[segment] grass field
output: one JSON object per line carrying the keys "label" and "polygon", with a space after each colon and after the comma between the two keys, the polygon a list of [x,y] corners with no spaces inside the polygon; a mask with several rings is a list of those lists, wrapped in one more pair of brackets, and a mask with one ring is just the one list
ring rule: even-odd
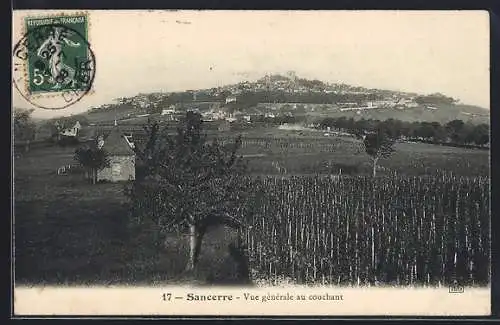
{"label": "grass field", "polygon": [[[58,176],[56,172],[57,166],[71,163],[74,148],[52,148],[34,151],[15,161],[15,195],[14,220],[15,242],[15,274],[17,283],[80,283],[107,284],[132,282],[137,283],[153,283],[161,281],[172,283],[183,280],[179,278],[187,261],[187,240],[179,240],[179,236],[175,234],[168,238],[163,251],[158,256],[138,238],[132,238],[127,229],[127,211],[124,205],[123,184],[87,184],[80,175]],[[233,240],[235,234],[226,229],[222,228],[214,231],[207,236],[200,262],[199,273],[188,276],[201,284],[220,283],[221,279],[225,281],[231,280],[231,264],[225,246]]]}
{"label": "grass field", "polygon": [[[242,132],[243,138],[241,153],[248,156],[250,171],[255,174],[285,175],[290,174],[335,174],[370,175],[372,170],[371,160],[364,151],[361,141],[351,137],[325,137],[322,132],[314,131],[291,131],[275,129],[252,130],[247,132]],[[451,147],[421,143],[400,142],[395,144],[395,152],[390,158],[381,160],[379,164],[379,175],[391,175],[395,173],[402,175],[430,175],[446,173],[452,173],[462,176],[489,176],[489,154],[487,150]],[[235,137],[236,133],[230,133],[223,138],[230,140]]]}
{"label": "grass field", "polygon": [[[305,144],[300,148],[288,148],[281,150],[275,150],[272,145],[266,149],[259,145],[250,145],[242,150],[242,154],[263,154],[263,156],[249,159],[251,171],[255,173],[276,174],[333,174],[370,175],[372,166],[369,157],[363,150],[359,141],[352,139],[335,139],[321,145],[317,142],[310,147]],[[489,175],[489,155],[487,151],[438,146],[419,143],[399,143],[395,145],[396,152],[390,158],[379,161],[379,175],[389,175],[395,173],[403,175],[429,175],[450,172],[464,176]],[[281,169],[273,166],[273,162],[277,162]]]}
{"label": "grass field", "polygon": [[[235,240],[236,233],[220,227],[205,237],[197,274],[184,275],[182,271],[187,260],[187,238],[178,234],[169,235],[162,251],[158,254],[141,237],[131,234],[127,226],[127,211],[123,184],[87,184],[80,175],[59,176],[56,172],[58,167],[72,163],[74,148],[42,147],[24,154],[14,161],[15,173],[15,244],[16,282],[21,283],[96,283],[108,284],[132,282],[136,283],[181,282],[187,279],[202,284],[220,284],[239,280],[232,279],[234,264],[228,254],[227,245]],[[248,156],[253,174],[285,174],[276,167],[276,161],[288,168],[287,174],[308,173],[315,171],[325,162],[330,162],[330,168],[324,172],[335,172],[335,168],[340,167],[347,171],[349,166],[357,166],[356,173],[363,174],[365,168],[369,170],[369,161],[352,139],[322,138],[313,135],[305,136],[298,142],[294,134],[271,131],[274,137],[296,139],[288,142],[295,145],[283,146],[281,140],[267,147],[258,139],[253,142],[249,141],[242,149],[242,154]],[[395,154],[391,159],[382,162],[381,175],[393,171],[410,174],[428,174],[435,170],[452,172],[460,176],[489,176],[489,155],[488,151],[444,147],[422,144],[400,143]],[[270,135],[261,133],[260,137]]]}
{"label": "grass field", "polygon": [[[238,133],[242,135],[242,147],[239,152],[248,159],[250,172],[254,174],[280,175],[330,174],[370,175],[372,171],[371,161],[368,155],[364,152],[361,141],[353,137],[337,136],[325,137],[321,131],[308,129],[300,131],[281,130],[277,128],[263,127],[246,130],[222,132],[214,131],[207,132],[209,137],[217,137],[220,141],[233,142]],[[470,149],[421,143],[400,142],[395,144],[395,152],[390,158],[380,160],[379,164],[379,175],[391,175],[395,173],[402,175],[430,175],[446,173],[451,173],[462,176],[489,176],[489,150],[479,149]],[[134,134],[135,141],[139,143],[144,141],[141,130],[137,128]]]}

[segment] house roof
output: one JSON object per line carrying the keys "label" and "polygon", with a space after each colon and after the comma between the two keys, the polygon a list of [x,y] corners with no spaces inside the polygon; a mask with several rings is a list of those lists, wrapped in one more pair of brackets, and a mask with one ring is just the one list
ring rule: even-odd
{"label": "house roof", "polygon": [[103,149],[107,151],[111,155],[135,155],[134,151],[130,147],[123,134],[116,126],[104,140]]}

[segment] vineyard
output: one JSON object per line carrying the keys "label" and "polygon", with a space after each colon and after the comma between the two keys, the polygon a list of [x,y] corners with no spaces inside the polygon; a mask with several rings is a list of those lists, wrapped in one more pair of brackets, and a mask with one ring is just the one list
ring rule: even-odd
{"label": "vineyard", "polygon": [[255,277],[275,284],[285,278],[294,283],[305,284],[370,285],[376,284],[399,285],[435,285],[451,283],[455,280],[468,285],[482,285],[489,282],[489,179],[485,177],[470,178],[444,175],[440,177],[402,177],[382,178],[354,177],[305,177],[248,179],[255,190],[245,213],[250,227],[244,235]]}

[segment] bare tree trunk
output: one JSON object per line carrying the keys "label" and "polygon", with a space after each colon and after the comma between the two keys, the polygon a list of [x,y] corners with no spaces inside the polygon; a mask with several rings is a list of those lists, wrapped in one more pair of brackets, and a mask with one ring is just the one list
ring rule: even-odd
{"label": "bare tree trunk", "polygon": [[186,271],[193,271],[198,261],[198,259],[201,249],[201,245],[202,241],[205,231],[201,230],[195,225],[189,225],[189,257],[188,262],[186,266]]}
{"label": "bare tree trunk", "polygon": [[377,176],[376,175],[376,170],[377,166],[378,158],[374,158],[373,161],[373,177]]}
{"label": "bare tree trunk", "polygon": [[186,271],[190,271],[194,270],[195,262],[196,238],[197,240],[196,231],[196,226],[194,225],[190,225],[189,228],[189,257],[188,262],[186,266]]}

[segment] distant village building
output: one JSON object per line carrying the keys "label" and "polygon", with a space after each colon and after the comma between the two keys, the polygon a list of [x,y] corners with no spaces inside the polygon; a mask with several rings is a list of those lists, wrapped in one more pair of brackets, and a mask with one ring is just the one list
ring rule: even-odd
{"label": "distant village building", "polygon": [[114,127],[110,134],[105,139],[102,135],[98,139],[98,147],[102,148],[109,154],[110,166],[98,171],[97,176],[97,181],[101,181],[104,180],[114,182],[120,181],[135,180],[135,166],[136,158],[135,153],[130,146],[129,142],[119,129],[118,127]]}
{"label": "distant village building", "polygon": [[406,100],[402,103],[406,106],[412,108],[420,106],[414,101],[415,100],[410,99],[408,100]]}
{"label": "distant village building", "polygon": [[280,125],[279,124],[278,129],[281,130],[298,131],[302,131],[306,129],[303,125],[298,124],[294,124],[284,123]]}
{"label": "distant village building", "polygon": [[228,96],[227,98],[226,96],[225,103],[227,104],[232,102],[236,102],[237,99],[236,96]]}
{"label": "distant village building", "polygon": [[59,133],[63,136],[76,137],[78,134],[79,129],[80,131],[81,126],[78,120],[74,125],[73,127],[64,129]]}
{"label": "distant village building", "polygon": [[172,105],[167,109],[162,109],[161,115],[169,115],[177,113],[176,112],[175,107],[176,106]]}
{"label": "distant village building", "polygon": [[202,115],[202,120],[205,121],[214,121],[213,114],[213,112],[204,112],[200,115]]}
{"label": "distant village building", "polygon": [[176,119],[176,117],[175,117],[177,113],[175,105],[169,105],[171,106],[167,109],[162,109],[161,116],[163,116],[163,120],[168,121],[175,121]]}
{"label": "distant village building", "polygon": [[221,110],[213,112],[212,113],[212,118],[216,120],[221,120],[226,118],[226,112],[225,112]]}
{"label": "distant village building", "polygon": [[194,107],[190,107],[186,109],[187,112],[200,113],[200,112],[199,108]]}
{"label": "distant village building", "polygon": [[134,149],[135,147],[135,145],[132,139],[132,135],[130,134],[125,134],[124,137],[127,142],[127,143],[131,149]]}
{"label": "distant village building", "polygon": [[215,111],[220,110],[221,106],[221,102],[212,102],[211,104],[210,102],[209,109],[211,111]]}
{"label": "distant village building", "polygon": [[178,120],[177,115],[173,114],[166,114],[168,115],[163,115],[163,116],[162,120],[165,121],[176,121]]}

